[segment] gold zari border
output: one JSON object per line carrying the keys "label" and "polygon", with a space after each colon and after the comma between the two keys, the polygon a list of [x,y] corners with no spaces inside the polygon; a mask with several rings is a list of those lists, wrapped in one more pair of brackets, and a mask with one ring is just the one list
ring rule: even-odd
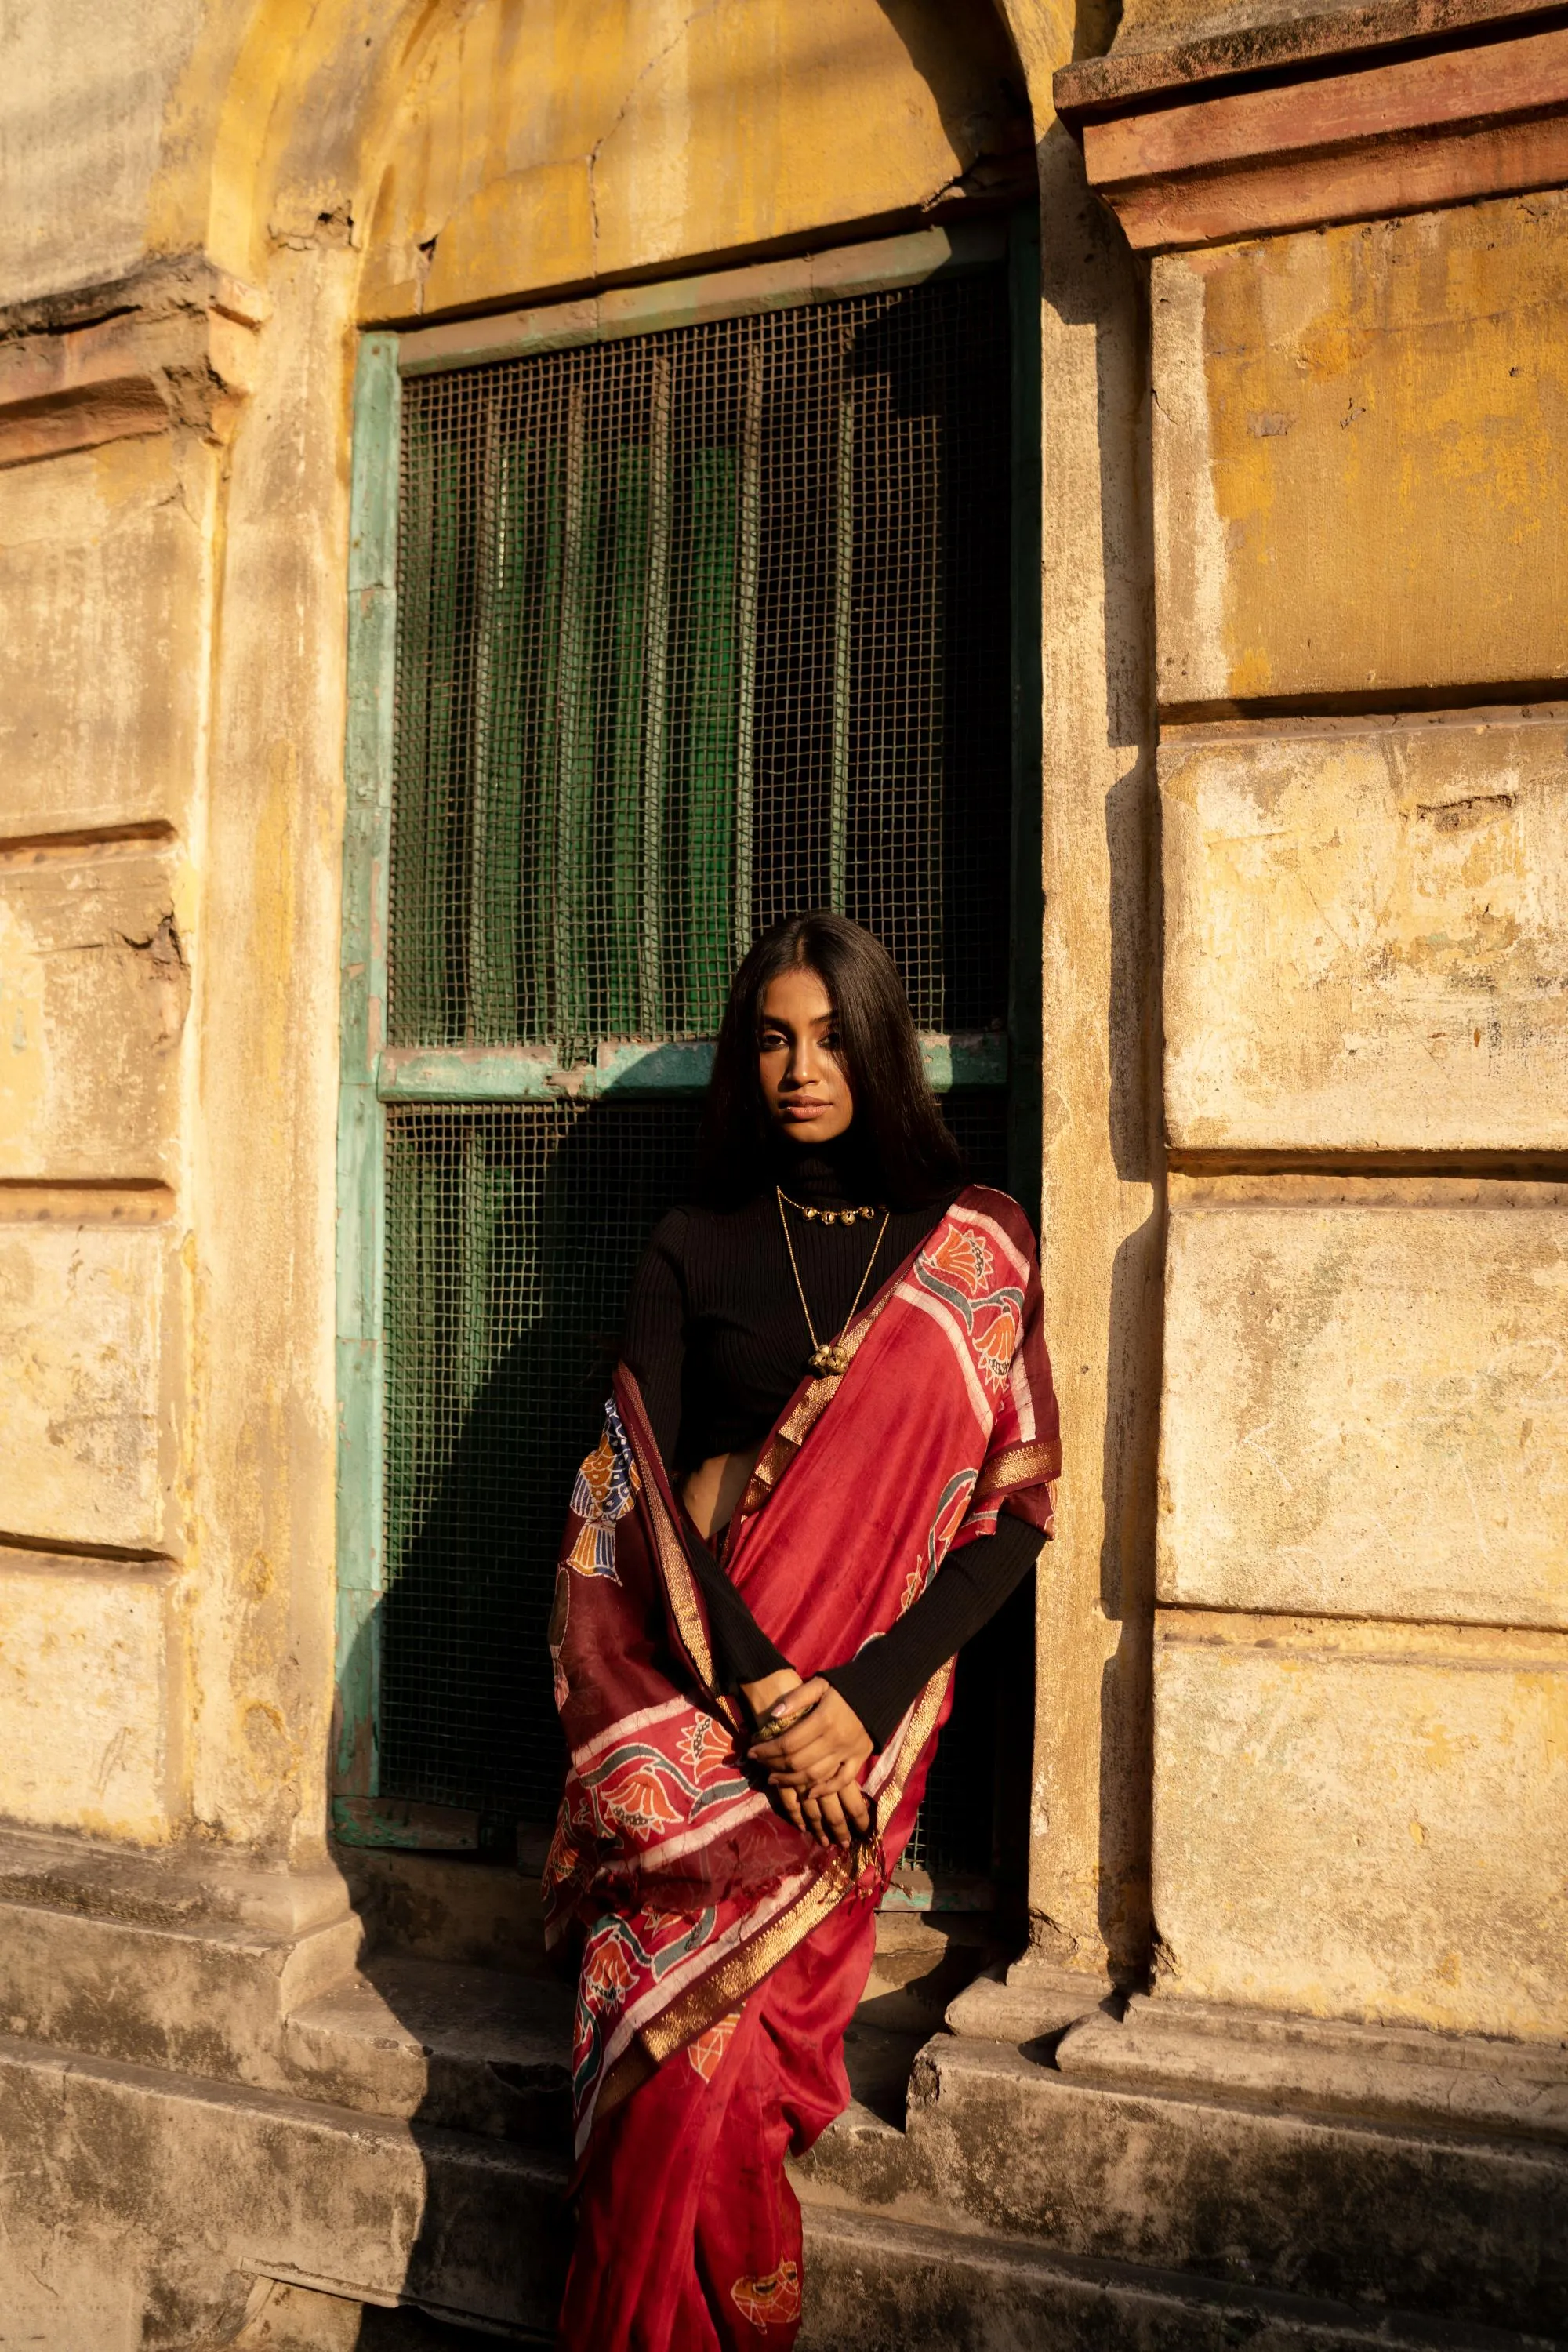
{"label": "gold zari border", "polygon": [[660,1566],[670,1604],[683,1643],[702,1682],[711,1690],[713,1679],[712,1657],[689,1567],[661,1496],[652,1493],[647,1497]]}
{"label": "gold zari border", "polygon": [[594,2111],[592,2129],[596,2129],[600,2124],[657,2071],[657,2063],[649,2057],[635,2037],[632,2043],[617,2062],[602,2086]]}
{"label": "gold zari border", "polygon": [[854,1882],[847,1865],[835,1859],[781,1916],[681,1995],[637,2033],[637,2041],[655,2065],[676,2053],[709,2025],[738,2005],[817,1926],[831,1915]]}
{"label": "gold zari border", "polygon": [[984,1462],[971,1499],[977,1504],[998,1493],[1049,1482],[1060,1475],[1059,1447],[1043,1441],[1026,1441],[1005,1448]]}

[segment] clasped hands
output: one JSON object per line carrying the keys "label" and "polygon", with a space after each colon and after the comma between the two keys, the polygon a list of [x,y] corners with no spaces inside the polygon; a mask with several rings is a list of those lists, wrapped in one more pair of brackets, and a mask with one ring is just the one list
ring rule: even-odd
{"label": "clasped hands", "polygon": [[820,1843],[849,1847],[856,1834],[868,1834],[872,1825],[871,1806],[859,1783],[859,1772],[874,1748],[871,1738],[848,1703],[820,1675],[804,1679],[790,1668],[742,1686],[763,1732],[771,1716],[782,1718],[790,1727],[767,1738],[753,1738],[748,1753],[767,1773],[769,1790],[780,1812]]}

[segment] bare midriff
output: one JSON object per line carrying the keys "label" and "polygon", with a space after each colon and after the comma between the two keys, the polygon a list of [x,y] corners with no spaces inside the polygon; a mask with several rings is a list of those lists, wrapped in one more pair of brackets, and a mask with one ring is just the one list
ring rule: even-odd
{"label": "bare midriff", "polygon": [[727,1526],[751,1478],[762,1451],[761,1441],[752,1446],[713,1455],[686,1475],[680,1489],[686,1509],[700,1535],[709,1542]]}

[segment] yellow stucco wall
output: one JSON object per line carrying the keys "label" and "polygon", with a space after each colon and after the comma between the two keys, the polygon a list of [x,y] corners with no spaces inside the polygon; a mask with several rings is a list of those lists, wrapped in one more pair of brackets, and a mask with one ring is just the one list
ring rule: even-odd
{"label": "yellow stucco wall", "polygon": [[1568,1315],[1568,1188],[1558,1185],[1348,1176],[1194,1181],[1177,1187],[1171,1228],[1158,1597],[1189,1606],[1568,1629],[1568,1402],[1560,1378]]}
{"label": "yellow stucco wall", "polygon": [[1153,267],[1155,523],[1165,932],[1166,1126],[1177,1153],[1166,1277],[1155,1690],[1154,1906],[1166,1990],[1321,2013],[1548,2038],[1563,2032],[1561,1822],[1568,1598],[1568,1430],[1558,1401],[1568,1268],[1561,1168],[1564,1058],[1562,915],[1566,727],[1551,684],[1568,666],[1563,596],[1564,198],[1550,194],[1166,257]]}
{"label": "yellow stucco wall", "polygon": [[1556,2042],[1568,2024],[1561,1961],[1568,1915],[1568,1642],[1442,1626],[1348,1625],[1272,1615],[1239,1620],[1177,1611],[1164,1615],[1156,1645],[1157,1803],[1155,1896],[1163,1990],[1179,1994],[1303,2012]]}
{"label": "yellow stucco wall", "polygon": [[1173,730],[1162,752],[1163,849],[1169,929],[1165,974],[1166,1108],[1171,1140],[1181,1149],[1559,1150],[1568,1144],[1568,710],[1540,710],[1528,717],[1415,713],[1383,726],[1282,721],[1276,730]]}
{"label": "yellow stucco wall", "polygon": [[906,213],[960,179],[978,157],[1028,146],[1024,94],[1001,24],[991,11],[843,0],[785,8],[770,0],[692,12],[668,0],[641,5],[487,0],[431,44],[403,102],[397,131],[374,190],[362,297],[363,315],[397,317],[487,302],[659,267],[705,254],[733,255],[824,226]]}
{"label": "yellow stucco wall", "polygon": [[1561,526],[1568,486],[1568,195],[1558,191],[1167,257],[1153,265],[1155,368],[1162,390],[1155,427],[1160,695],[1168,707],[1258,698],[1537,682],[1568,676],[1568,539]]}

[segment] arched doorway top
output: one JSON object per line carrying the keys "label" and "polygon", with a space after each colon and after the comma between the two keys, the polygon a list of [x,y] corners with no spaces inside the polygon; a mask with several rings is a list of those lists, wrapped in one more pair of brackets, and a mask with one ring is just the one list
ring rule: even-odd
{"label": "arched doorway top", "polygon": [[958,10],[940,0],[469,0],[457,7],[382,0],[265,0],[253,9],[216,11],[170,106],[163,172],[154,191],[151,244],[166,251],[201,248],[237,275],[265,284],[269,248],[309,242],[349,244],[362,253],[360,316],[405,320],[808,240],[817,230],[901,223],[1028,176],[1033,139],[1024,74],[1001,14],[982,0]]}

